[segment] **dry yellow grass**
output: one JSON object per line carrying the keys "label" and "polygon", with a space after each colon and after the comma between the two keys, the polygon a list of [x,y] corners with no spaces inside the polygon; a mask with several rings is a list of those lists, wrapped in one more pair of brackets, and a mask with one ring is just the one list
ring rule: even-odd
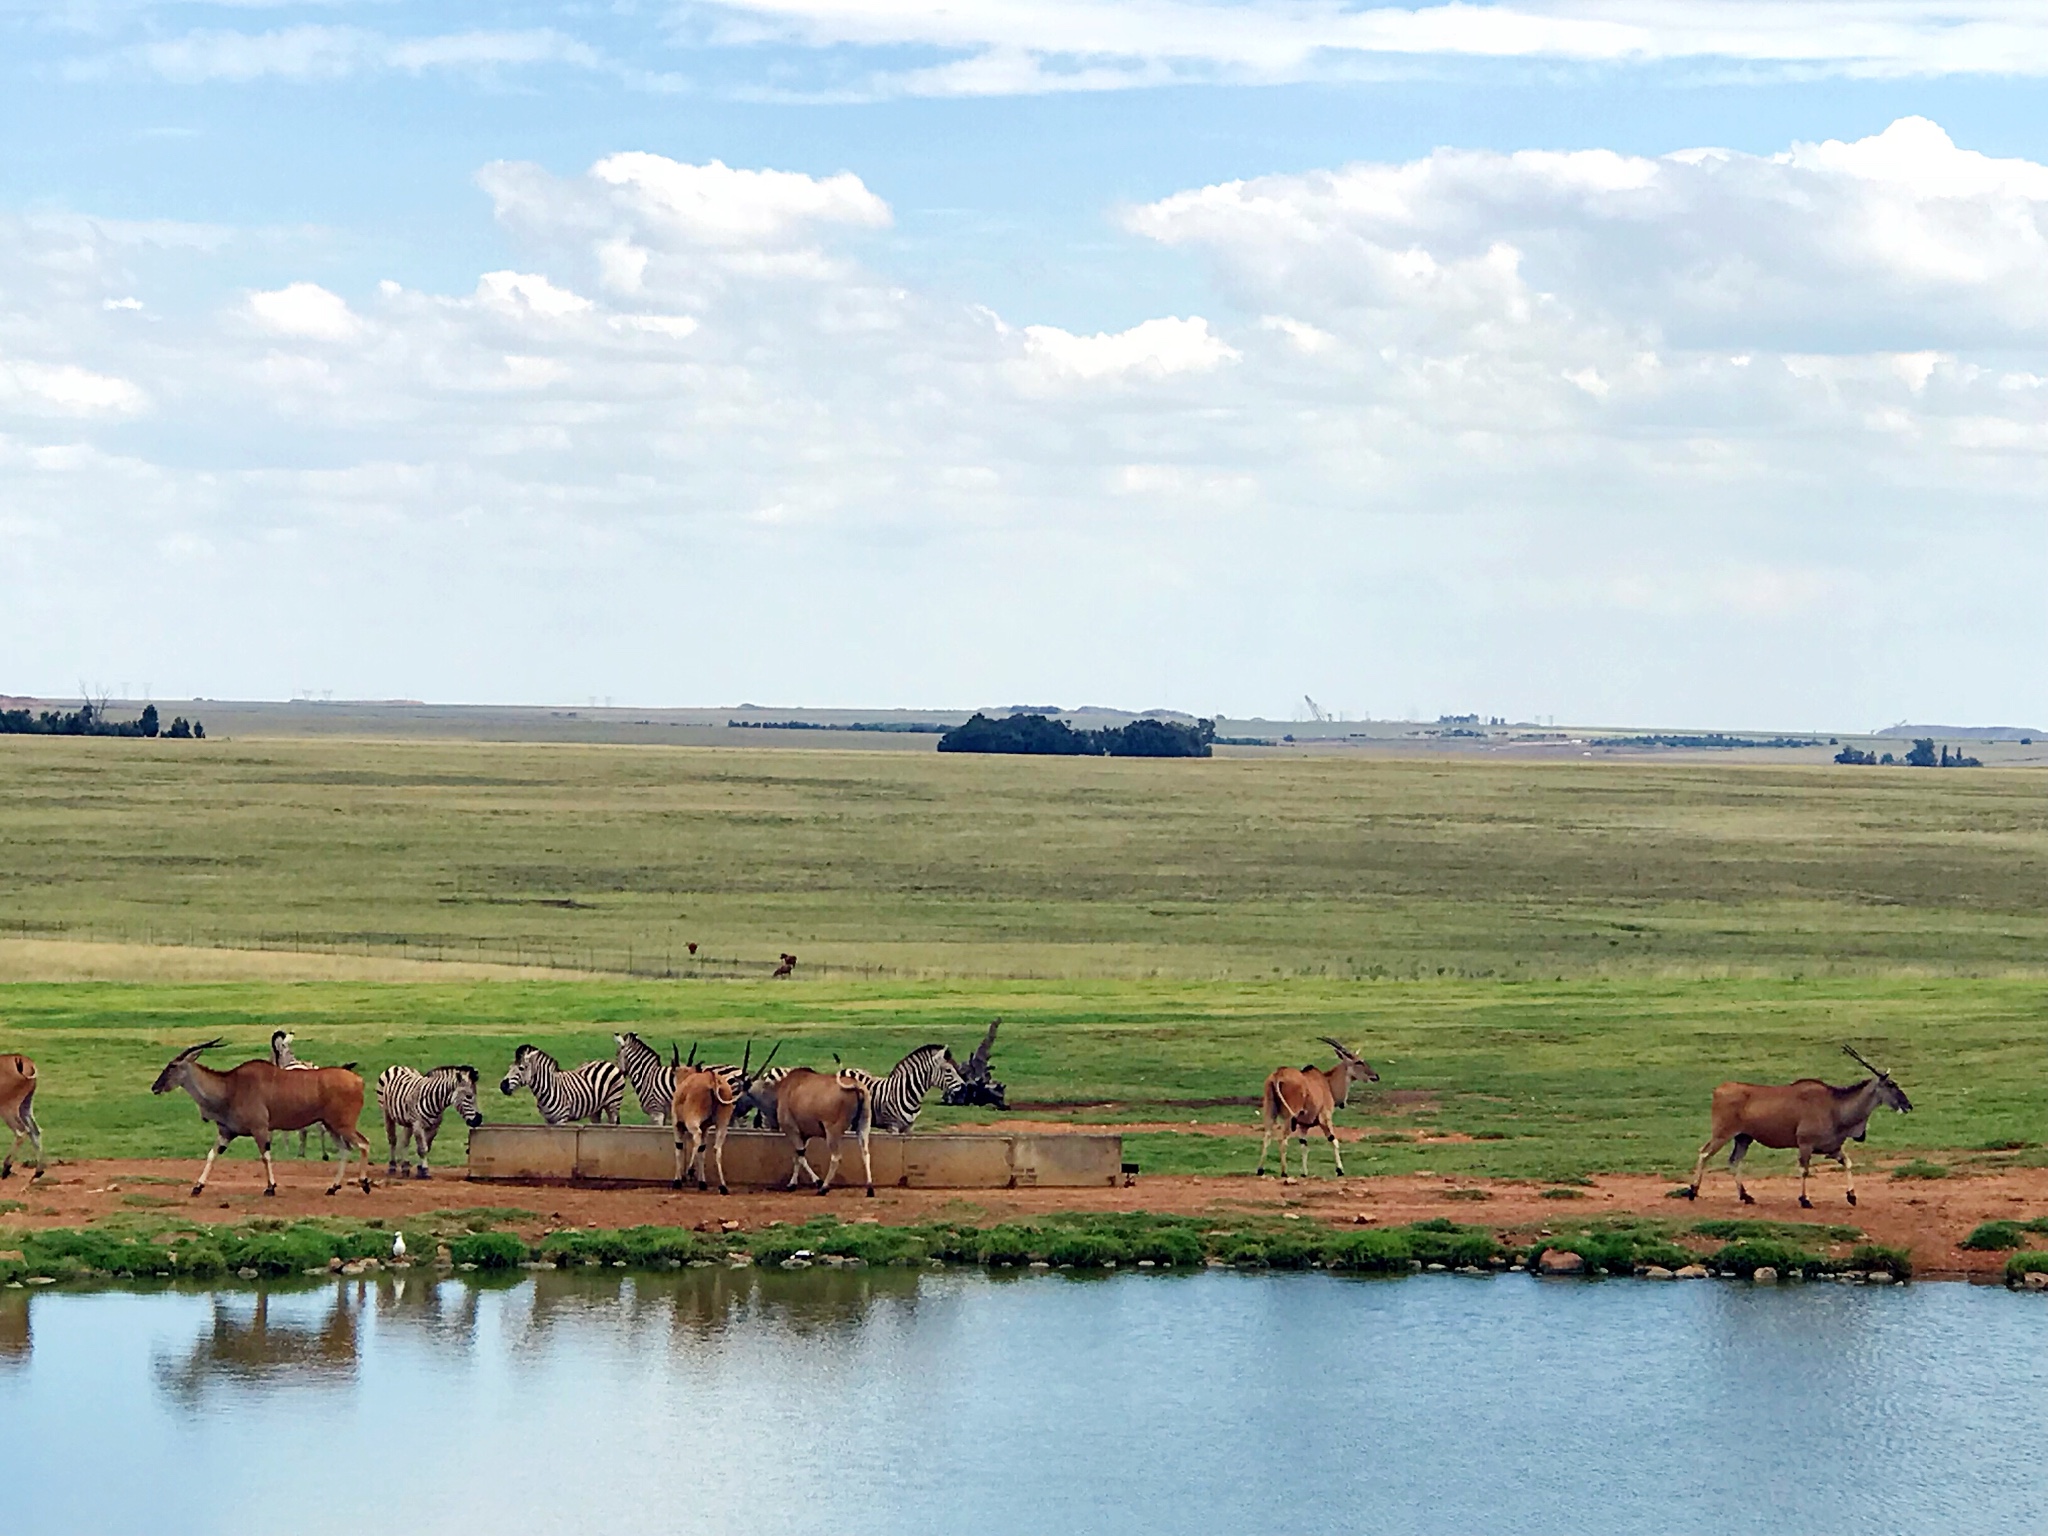
{"label": "dry yellow grass", "polygon": [[0,938],[0,982],[120,982],[335,981],[394,982],[559,979],[566,973],[538,968],[458,961],[413,960],[381,955],[366,956],[295,951],[269,951],[181,945],[152,945],[66,940]]}

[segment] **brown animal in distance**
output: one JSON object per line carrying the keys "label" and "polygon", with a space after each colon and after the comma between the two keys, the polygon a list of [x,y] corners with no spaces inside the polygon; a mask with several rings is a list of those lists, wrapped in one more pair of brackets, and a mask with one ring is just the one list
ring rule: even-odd
{"label": "brown animal in distance", "polygon": [[328,1194],[336,1194],[344,1180],[352,1151],[362,1151],[365,1171],[358,1179],[365,1194],[372,1188],[367,1172],[371,1157],[370,1140],[357,1129],[364,1098],[364,1080],[347,1068],[280,1069],[267,1060],[251,1060],[223,1073],[199,1064],[197,1056],[223,1042],[217,1038],[184,1049],[166,1065],[153,1084],[151,1093],[160,1095],[180,1087],[195,1100],[203,1119],[217,1126],[218,1138],[191,1193],[202,1194],[216,1157],[238,1137],[250,1136],[259,1146],[266,1175],[266,1196],[277,1194],[270,1144],[275,1133],[322,1125],[342,1147],[341,1159]]}
{"label": "brown animal in distance", "polygon": [[0,1055],[0,1121],[16,1134],[4,1161],[0,1161],[0,1178],[11,1177],[14,1157],[24,1137],[32,1140],[37,1167],[33,1178],[42,1178],[44,1160],[40,1130],[33,1113],[33,1100],[37,1085],[37,1071],[32,1061],[23,1054]]}
{"label": "brown animal in distance", "polygon": [[773,973],[772,979],[782,979],[792,976],[797,962],[797,955],[785,952],[779,955],[780,963]]}
{"label": "brown animal in distance", "polygon": [[[818,1194],[825,1195],[837,1171],[844,1137],[850,1133],[856,1137],[862,1157],[867,1195],[874,1195],[869,1139],[873,1121],[872,1092],[861,1079],[846,1071],[830,1075],[801,1067],[790,1070],[773,1088],[776,1123],[791,1141],[795,1160],[787,1188],[796,1189],[799,1173],[808,1174],[818,1185]],[[806,1150],[809,1140],[824,1137],[828,1161],[827,1173],[821,1180],[808,1161]]]}
{"label": "brown animal in distance", "polygon": [[1890,1077],[1845,1044],[1843,1051],[1875,1075],[1851,1087],[1834,1087],[1811,1077],[1782,1086],[1727,1082],[1717,1086],[1712,1097],[1710,1137],[1702,1147],[1685,1198],[1696,1200],[1707,1162],[1722,1145],[1734,1142],[1729,1162],[1741,1204],[1756,1203],[1742,1183],[1740,1166],[1752,1142],[1774,1149],[1798,1148],[1801,1174],[1799,1205],[1811,1210],[1807,1189],[1810,1163],[1816,1153],[1840,1162],[1847,1182],[1847,1204],[1856,1205],[1852,1169],[1846,1148],[1848,1140],[1864,1140],[1870,1115],[1880,1106],[1909,1113],[1913,1105]]}
{"label": "brown animal in distance", "polygon": [[1265,1174],[1266,1153],[1277,1129],[1281,1148],[1281,1176],[1285,1178],[1288,1137],[1297,1135],[1301,1141],[1302,1177],[1308,1174],[1308,1132],[1320,1129],[1330,1144],[1338,1177],[1344,1175],[1332,1118],[1334,1108],[1346,1105],[1352,1081],[1379,1082],[1379,1075],[1364,1060],[1332,1037],[1320,1037],[1338,1053],[1338,1063],[1331,1069],[1281,1067],[1268,1076],[1263,1095],[1264,1132],[1257,1175]]}

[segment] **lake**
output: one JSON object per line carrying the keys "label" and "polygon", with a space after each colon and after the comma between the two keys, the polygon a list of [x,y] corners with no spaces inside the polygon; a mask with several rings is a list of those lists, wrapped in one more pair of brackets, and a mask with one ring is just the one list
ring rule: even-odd
{"label": "lake", "polygon": [[681,1531],[1276,1532],[1680,1532],[1774,1528],[1814,1536],[1912,1531],[2041,1532],[2048,1521],[2048,1298],[1951,1283],[1886,1288],[1433,1277],[1378,1282],[1314,1274],[1040,1275],[891,1270],[731,1271],[721,1268],[654,1275],[543,1273],[496,1285],[413,1273],[299,1290],[0,1291],[0,1402],[10,1433],[10,1527],[55,1532]]}

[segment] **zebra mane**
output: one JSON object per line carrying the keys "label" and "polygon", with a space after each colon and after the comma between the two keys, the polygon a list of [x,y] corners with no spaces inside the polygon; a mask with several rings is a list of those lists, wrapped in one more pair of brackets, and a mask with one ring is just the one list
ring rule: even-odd
{"label": "zebra mane", "polygon": [[478,1068],[468,1064],[450,1064],[433,1067],[425,1075],[429,1077],[436,1077],[446,1074],[463,1075],[474,1077],[480,1076]]}
{"label": "zebra mane", "polygon": [[516,1061],[531,1056],[545,1061],[555,1071],[561,1071],[559,1061],[546,1051],[529,1043],[518,1046],[514,1054]]}

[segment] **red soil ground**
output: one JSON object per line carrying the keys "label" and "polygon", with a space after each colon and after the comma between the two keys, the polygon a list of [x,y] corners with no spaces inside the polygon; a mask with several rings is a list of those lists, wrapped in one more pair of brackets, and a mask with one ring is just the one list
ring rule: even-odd
{"label": "red soil ground", "polygon": [[1062,1211],[1142,1211],[1185,1214],[1288,1214],[1330,1222],[1393,1225],[1439,1216],[1525,1238],[1590,1218],[1630,1215],[1677,1221],[1736,1216],[1857,1226],[1874,1242],[1911,1249],[1921,1275],[1991,1275],[2001,1270],[2005,1255],[1959,1250],[1957,1242],[1981,1221],[2048,1212],[2048,1169],[2016,1169],[1923,1182],[1864,1176],[1857,1208],[1846,1205],[1838,1178],[1816,1178],[1814,1211],[1798,1209],[1796,1175],[1758,1177],[1749,1182],[1759,1204],[1741,1208],[1726,1174],[1710,1175],[1703,1196],[1693,1205],[1666,1197],[1672,1181],[1650,1176],[1601,1176],[1572,1200],[1547,1198],[1537,1183],[1412,1176],[1321,1178],[1289,1183],[1241,1175],[1145,1177],[1129,1188],[960,1191],[883,1189],[867,1200],[856,1187],[826,1196],[749,1191],[725,1197],[653,1187],[612,1188],[470,1182],[456,1175],[426,1181],[386,1180],[379,1165],[370,1195],[350,1184],[332,1198],[323,1193],[333,1165],[280,1159],[278,1197],[262,1197],[260,1165],[241,1159],[220,1163],[204,1196],[188,1195],[199,1159],[61,1162],[34,1184],[18,1173],[0,1191],[25,1207],[3,1218],[14,1225],[81,1227],[117,1213],[183,1214],[195,1222],[228,1222],[259,1216],[378,1215],[390,1220],[430,1211],[492,1206],[534,1213],[506,1224],[530,1237],[561,1226],[705,1225],[733,1219],[745,1227],[806,1219],[821,1212],[897,1223],[933,1218],[990,1222]]}

